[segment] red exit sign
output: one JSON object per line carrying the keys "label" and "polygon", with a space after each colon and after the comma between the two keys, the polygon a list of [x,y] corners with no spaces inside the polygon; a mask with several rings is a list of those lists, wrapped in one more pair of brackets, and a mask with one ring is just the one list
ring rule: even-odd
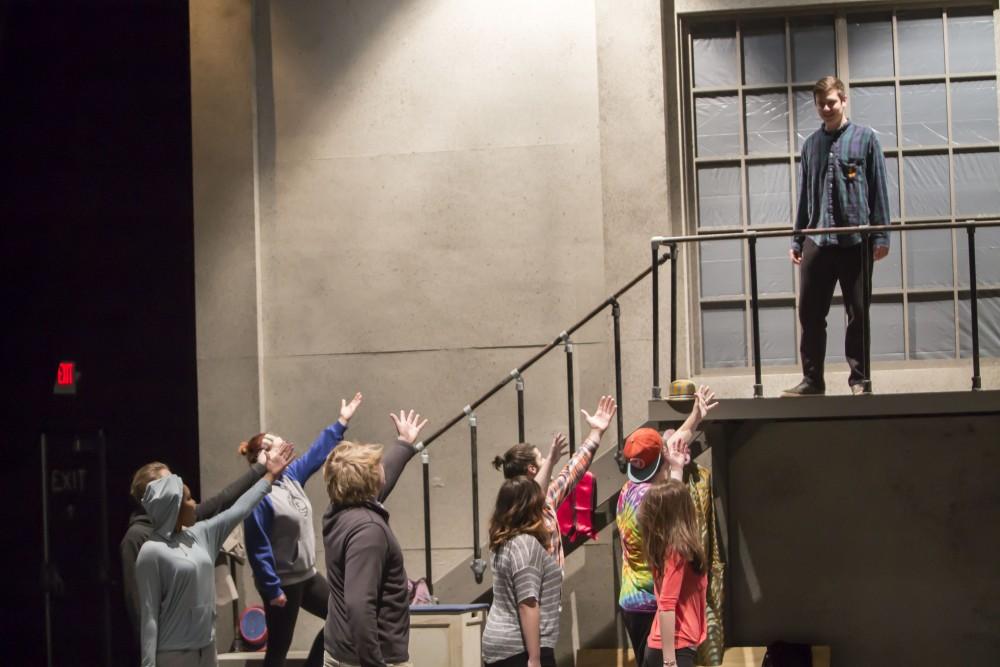
{"label": "red exit sign", "polygon": [[76,394],[76,384],[79,374],[73,361],[61,361],[57,367],[56,380],[54,387],[54,393],[59,394]]}

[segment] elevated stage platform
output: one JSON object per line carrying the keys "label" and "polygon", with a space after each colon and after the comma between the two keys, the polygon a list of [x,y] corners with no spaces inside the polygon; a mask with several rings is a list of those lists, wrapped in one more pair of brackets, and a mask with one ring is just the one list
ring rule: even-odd
{"label": "elevated stage platform", "polygon": [[[981,415],[1000,413],[1000,390],[984,391],[941,392],[898,394],[838,395],[785,398],[778,397],[768,398],[722,399],[718,408],[712,411],[705,425],[720,422],[856,419],[875,419],[940,416]],[[662,424],[665,428],[686,418],[691,408],[691,401],[669,401],[661,399],[649,401],[649,419],[651,423]]]}

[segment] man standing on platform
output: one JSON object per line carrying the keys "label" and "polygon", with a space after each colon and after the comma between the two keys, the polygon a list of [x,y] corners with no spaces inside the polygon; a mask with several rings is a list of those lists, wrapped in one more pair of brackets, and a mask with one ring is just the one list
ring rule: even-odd
{"label": "man standing on platform", "polygon": [[[843,81],[828,75],[813,86],[813,100],[823,125],[806,139],[802,147],[798,202],[795,230],[888,225],[890,216],[884,155],[873,129],[852,123],[846,116],[847,97]],[[870,377],[864,354],[863,317],[867,316],[870,293],[865,294],[862,270],[863,258],[861,233],[846,234],[795,235],[789,252],[792,263],[800,267],[798,316],[801,326],[800,351],[804,378],[798,385],[783,392],[783,396],[821,395],[825,393],[824,366],[826,347],[826,323],[836,283],[840,283],[847,319],[845,353],[850,369],[849,383],[852,395],[864,393],[864,380]],[[870,283],[872,263],[885,257],[889,251],[889,238],[885,232],[872,233],[867,268]]]}

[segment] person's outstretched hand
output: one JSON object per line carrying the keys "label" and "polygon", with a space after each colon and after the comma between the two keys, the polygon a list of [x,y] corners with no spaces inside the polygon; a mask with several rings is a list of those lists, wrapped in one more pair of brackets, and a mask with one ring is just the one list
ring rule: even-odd
{"label": "person's outstretched hand", "polygon": [[708,385],[701,385],[695,394],[696,403],[694,408],[698,410],[700,419],[704,419],[707,414],[713,409],[718,406],[719,402],[715,400],[715,392],[711,390]]}
{"label": "person's outstretched hand", "polygon": [[266,471],[265,476],[272,482],[279,477],[283,473],[285,469],[295,458],[294,448],[293,443],[283,442],[272,447],[267,454],[267,460],[265,464]]}
{"label": "person's outstretched hand", "polygon": [[616,412],[617,408],[614,398],[610,396],[602,396],[599,401],[597,409],[592,416],[581,408],[581,412],[592,429],[599,431],[602,434],[609,426],[612,418]]}
{"label": "person's outstretched hand", "polygon": [[562,433],[556,433],[553,437],[550,447],[548,458],[553,465],[556,464],[567,451],[568,447],[568,440],[566,435]]}
{"label": "person's outstretched hand", "polygon": [[355,413],[356,409],[360,406],[363,401],[363,395],[359,392],[357,392],[349,403],[342,399],[339,417],[338,421],[342,422],[342,425],[346,426]]}
{"label": "person's outstretched hand", "polygon": [[398,416],[390,412],[390,417],[394,423],[397,430],[399,440],[411,445],[415,442],[422,428],[427,424],[428,420],[426,419],[421,420],[421,416],[412,409],[407,413],[402,409]]}

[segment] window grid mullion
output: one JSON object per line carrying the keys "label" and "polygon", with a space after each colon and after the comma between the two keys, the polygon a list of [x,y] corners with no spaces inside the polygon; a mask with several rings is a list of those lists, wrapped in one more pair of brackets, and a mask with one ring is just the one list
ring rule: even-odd
{"label": "window grid mullion", "polygon": [[[953,150],[952,121],[952,101],[951,97],[949,33],[948,29],[947,10],[942,10],[942,27],[944,58],[945,81],[946,119],[946,131],[948,142],[949,187],[951,222],[956,219],[955,167]],[[958,290],[957,230],[949,230],[952,244],[952,268],[954,349],[955,359],[960,359],[960,340]]]}
{"label": "window grid mullion", "polygon": [[[905,203],[905,175],[906,171],[904,163],[901,104],[902,100],[902,88],[899,78],[900,67],[899,52],[898,21],[897,14],[894,10],[891,16],[891,29],[893,64],[893,82],[895,93],[895,108],[898,154],[897,166],[900,225],[907,225],[907,215]],[[909,304],[908,287],[908,241],[906,233],[900,232],[899,237],[900,241],[899,245],[901,273],[900,280],[903,302],[903,361],[911,360],[910,349]]]}

